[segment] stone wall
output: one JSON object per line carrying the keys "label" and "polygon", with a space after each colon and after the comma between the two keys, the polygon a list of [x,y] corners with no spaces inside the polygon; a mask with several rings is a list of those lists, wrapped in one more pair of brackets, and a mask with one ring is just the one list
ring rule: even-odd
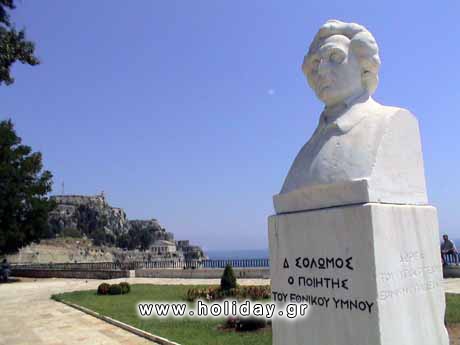
{"label": "stone wall", "polygon": [[[149,261],[163,259],[165,256],[158,255],[151,250],[147,251],[133,250],[124,250],[116,247],[100,246],[93,245],[92,241],[88,239],[66,238],[58,238],[54,239],[43,240],[39,243],[33,243],[25,247],[21,248],[17,254],[7,256],[9,262],[20,264],[81,263],[110,262],[126,262]],[[169,259],[174,260],[175,258]]]}
{"label": "stone wall", "polygon": [[[63,278],[86,279],[113,279],[130,277],[130,270],[109,270],[59,269],[30,269],[13,267],[11,275],[17,277],[44,278]],[[135,277],[146,278],[179,278],[212,279],[220,279],[223,273],[224,269],[139,269],[135,271]],[[268,279],[270,274],[270,268],[234,268],[236,278]]]}
{"label": "stone wall", "polygon": [[458,266],[446,266],[444,267],[443,268],[443,277],[446,278],[460,278],[460,267]]}
{"label": "stone wall", "polygon": [[93,246],[92,241],[85,239],[61,238],[56,239],[42,240],[39,244],[33,243],[28,246],[23,248],[16,254],[8,256],[8,261],[12,263],[42,263],[46,264],[53,263],[63,263],[67,262],[71,263],[78,262],[88,263],[93,262],[111,262],[115,260],[116,256],[121,250],[114,253],[114,248]]}
{"label": "stone wall", "polygon": [[103,195],[88,196],[84,195],[55,195],[50,198],[56,202],[56,203],[76,206],[93,204],[97,205],[101,207],[107,205],[105,198]]}

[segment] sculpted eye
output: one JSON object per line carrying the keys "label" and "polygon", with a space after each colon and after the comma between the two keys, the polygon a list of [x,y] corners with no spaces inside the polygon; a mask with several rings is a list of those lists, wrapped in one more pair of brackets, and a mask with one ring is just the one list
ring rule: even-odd
{"label": "sculpted eye", "polygon": [[320,60],[316,58],[316,59],[313,60],[312,63],[313,68],[316,68],[314,69],[318,68],[319,64],[320,64]]}
{"label": "sculpted eye", "polygon": [[329,57],[329,59],[331,62],[339,64],[343,62],[345,58],[345,54],[343,52],[337,51],[335,52],[333,52]]}

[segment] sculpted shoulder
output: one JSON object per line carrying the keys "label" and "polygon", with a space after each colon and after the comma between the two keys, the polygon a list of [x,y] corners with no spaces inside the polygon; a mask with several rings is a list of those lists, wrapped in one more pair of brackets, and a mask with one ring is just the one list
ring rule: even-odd
{"label": "sculpted shoulder", "polygon": [[379,107],[379,114],[385,115],[384,116],[388,119],[396,119],[401,116],[405,116],[409,115],[415,118],[414,114],[409,110],[405,108],[394,106],[383,105],[375,101],[376,105],[377,103]]}
{"label": "sculpted shoulder", "polygon": [[401,108],[381,105],[370,98],[365,102],[354,104],[340,116],[327,124],[324,119],[320,119],[318,126],[311,138],[302,148],[295,159],[284,182],[281,193],[285,193],[308,186],[334,183],[369,178],[374,170],[381,143],[387,132],[390,123],[397,122],[400,116],[412,116],[409,111]]}
{"label": "sculpted shoulder", "polygon": [[385,117],[387,120],[395,116],[398,116],[398,113],[403,112],[410,113],[410,111],[404,108],[393,106],[384,105],[378,102],[371,98],[368,102],[357,105],[357,108],[365,113],[365,116],[369,116],[367,117],[372,118],[378,117],[380,118]]}

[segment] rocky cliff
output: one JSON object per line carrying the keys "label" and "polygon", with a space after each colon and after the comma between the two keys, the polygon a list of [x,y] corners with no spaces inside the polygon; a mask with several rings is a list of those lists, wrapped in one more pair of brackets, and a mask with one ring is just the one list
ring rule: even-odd
{"label": "rocky cliff", "polygon": [[123,209],[111,207],[107,202],[104,195],[90,196],[67,195],[63,196],[53,196],[50,198],[57,203],[57,208],[49,214],[49,221],[51,232],[56,235],[60,235],[68,233],[78,233],[93,238],[97,231],[103,230],[107,235],[112,236],[115,241],[118,236],[129,231],[129,223]]}
{"label": "rocky cliff", "polygon": [[[109,205],[105,197],[101,194],[95,196],[73,195],[59,195],[50,197],[57,203],[56,209],[49,214],[49,223],[50,227],[49,238],[39,244],[33,244],[20,250],[18,254],[10,257],[10,262],[25,263],[73,262],[132,261],[146,261],[159,258],[196,259],[206,258],[203,250],[198,246],[190,245],[189,240],[175,241],[173,233],[166,231],[156,219],[144,220],[128,220],[125,211],[121,208],[116,208]],[[148,246],[141,246],[146,236],[148,240]]]}
{"label": "rocky cliff", "polygon": [[128,220],[128,227],[130,231],[148,230],[152,232],[154,241],[164,240],[169,241],[174,241],[174,234],[165,230],[155,218],[151,220]]}

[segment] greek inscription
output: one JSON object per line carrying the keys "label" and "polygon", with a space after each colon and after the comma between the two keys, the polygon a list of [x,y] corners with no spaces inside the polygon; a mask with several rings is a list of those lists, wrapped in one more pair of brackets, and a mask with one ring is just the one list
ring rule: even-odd
{"label": "greek inscription", "polygon": [[287,259],[286,257],[284,261],[283,268],[287,269],[285,268],[289,268],[289,264]]}
{"label": "greek inscription", "polygon": [[351,265],[351,263],[352,257],[348,258],[346,260],[346,267],[350,270],[354,270],[354,269]]}
{"label": "greek inscription", "polygon": [[314,288],[325,288],[335,290],[333,289],[338,289],[343,288],[341,289],[349,290],[348,283],[349,279],[345,279],[326,277],[310,277],[298,276],[298,286],[304,286]]}
{"label": "greek inscription", "polygon": [[273,300],[276,302],[286,302],[288,294],[286,293],[278,292],[274,291],[272,292],[273,298]]}
{"label": "greek inscription", "polygon": [[424,259],[425,257],[424,253],[422,253],[418,251],[409,251],[411,252],[406,252],[400,253],[400,263],[403,264],[408,264],[415,261],[420,261]]}
{"label": "greek inscription", "polygon": [[402,270],[394,272],[384,272],[379,274],[379,278],[382,282],[395,281],[408,280],[406,279],[417,278],[422,277],[428,275],[439,274],[441,278],[442,270],[440,266],[423,266],[425,267],[411,268],[406,268]]}
{"label": "greek inscription", "polygon": [[[309,269],[320,269],[324,270],[329,269],[341,269],[345,268],[349,270],[354,270],[354,267],[352,265],[352,257],[345,258],[337,257],[321,257],[317,258],[313,257],[297,257],[295,260],[295,267],[302,269],[304,268]],[[287,261],[285,260],[285,266]]]}
{"label": "greek inscription", "polygon": [[336,298],[334,297],[333,299],[335,306],[336,309],[348,310],[352,311],[353,310],[368,311],[370,315],[372,311],[372,307],[374,306],[374,302],[371,303],[366,300],[350,299],[345,299]]}
{"label": "greek inscription", "polygon": [[404,287],[397,289],[380,291],[378,298],[379,300],[384,301],[393,298],[409,295],[413,295],[417,293],[428,291],[440,287],[441,284],[440,281],[428,281],[416,284],[415,286],[408,287]]}
{"label": "greek inscription", "polygon": [[333,297],[323,296],[319,296],[307,294],[289,293],[278,292],[274,291],[273,294],[275,301],[297,303],[306,303],[309,307],[313,306],[321,308],[332,308],[338,310],[354,311],[363,312],[371,314],[374,310],[375,303],[364,299],[355,298],[349,299],[345,299]]}
{"label": "greek inscription", "polygon": [[310,306],[318,306],[327,308],[329,305],[330,297],[320,296],[305,295],[301,295],[293,293],[292,292],[289,296],[291,302],[302,303],[306,303]]}

